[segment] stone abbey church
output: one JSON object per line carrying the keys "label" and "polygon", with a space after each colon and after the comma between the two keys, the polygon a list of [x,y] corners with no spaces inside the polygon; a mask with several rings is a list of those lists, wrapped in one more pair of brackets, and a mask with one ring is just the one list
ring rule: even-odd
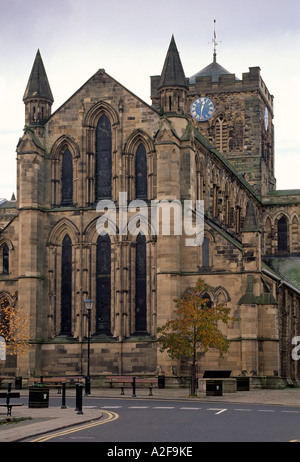
{"label": "stone abbey church", "polygon": [[[300,190],[277,190],[274,168],[273,98],[262,78],[260,67],[252,67],[239,78],[219,65],[215,52],[211,64],[200,63],[193,76],[186,77],[175,41],[172,37],[160,75],[151,76],[151,105],[146,103],[101,69],[52,114],[53,96],[40,52],[37,52],[24,96],[25,122],[24,132],[17,144],[17,195],[0,204],[0,299],[7,298],[22,311],[31,315],[32,344],[28,352],[21,357],[11,356],[0,362],[0,375],[20,375],[24,377],[43,375],[85,375],[87,371],[87,347],[88,325],[84,300],[92,298],[90,372],[94,379],[113,374],[154,375],[162,372],[170,383],[181,382],[189,373],[187,362],[174,360],[160,351],[155,341],[157,328],[173,317],[174,300],[201,277],[210,288],[206,295],[212,304],[225,303],[237,321],[221,327],[231,343],[228,353],[222,358],[213,350],[203,355],[198,365],[199,376],[206,370],[231,370],[233,376],[255,377],[266,383],[298,381],[300,363],[292,357],[293,339],[300,334]],[[150,206],[151,201],[204,201],[204,238],[201,246],[186,245],[186,234],[162,234],[145,225],[145,216],[133,205],[138,198]],[[135,216],[135,230],[131,233],[110,232],[113,225],[108,217],[105,222],[107,233],[97,233],[97,221],[107,213],[96,208],[103,199],[114,201],[117,225],[121,209],[120,193],[127,193],[128,218]]]}

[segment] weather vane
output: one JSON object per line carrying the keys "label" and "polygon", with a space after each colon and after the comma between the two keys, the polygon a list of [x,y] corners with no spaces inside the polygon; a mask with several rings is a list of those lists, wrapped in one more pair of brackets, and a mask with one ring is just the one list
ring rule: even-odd
{"label": "weather vane", "polygon": [[216,62],[216,57],[217,53],[216,52],[216,48],[219,43],[223,43],[221,42],[217,42],[216,37],[216,21],[214,18],[214,38],[212,40],[214,46],[213,61]]}

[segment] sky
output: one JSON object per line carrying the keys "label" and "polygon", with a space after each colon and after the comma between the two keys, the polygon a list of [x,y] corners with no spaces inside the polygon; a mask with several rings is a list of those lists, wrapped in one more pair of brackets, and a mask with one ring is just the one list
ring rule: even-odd
{"label": "sky", "polygon": [[150,75],[160,75],[172,35],[174,35],[186,76],[191,76],[212,62],[213,50],[214,20],[216,20],[217,48],[217,61],[225,68],[239,78],[252,67],[260,66],[262,77],[269,91],[274,97],[275,155],[275,173],[277,180],[277,189],[300,189],[300,142],[298,121],[300,101],[300,0],[253,0],[249,1],[233,0],[188,0],[146,0],[0,0],[0,197],[9,199],[16,190],[16,147],[24,128],[24,109],[23,96],[37,50],[40,50],[55,101],[52,107],[53,113],[94,74],[101,68],[144,101],[150,105]]}

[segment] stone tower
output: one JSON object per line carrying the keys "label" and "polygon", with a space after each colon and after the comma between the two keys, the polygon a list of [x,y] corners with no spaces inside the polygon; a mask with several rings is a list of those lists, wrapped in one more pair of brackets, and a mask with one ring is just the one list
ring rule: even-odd
{"label": "stone tower", "polygon": [[51,107],[54,101],[40,52],[38,49],[32,69],[24,95],[23,100],[25,104],[25,125],[27,126],[39,124],[43,123],[51,114]]}
{"label": "stone tower", "polygon": [[[243,176],[254,189],[261,194],[265,194],[276,187],[276,181],[274,175],[274,129],[272,121],[273,117],[273,97],[269,92],[261,76],[260,67],[249,68],[249,72],[243,73],[242,79],[237,78],[235,74],[231,73],[218,63],[216,51],[214,49],[213,61],[191,77],[186,79],[173,36],[161,76],[151,76],[151,96],[153,107],[165,113],[172,111],[179,113],[183,112],[190,117],[196,127],[213,146],[228,159],[239,174]],[[201,121],[193,119],[190,106],[199,98],[209,98],[213,104],[214,112],[208,119]],[[184,103],[184,111],[181,110]]]}
{"label": "stone tower", "polygon": [[244,73],[241,80],[222,67],[217,61],[215,52],[213,62],[209,65],[194,75],[189,80],[189,90],[187,98],[187,110],[189,111],[190,105],[199,97],[207,97],[214,103],[214,115],[208,120],[203,122],[193,121],[200,132],[228,159],[238,172],[259,192],[263,194],[275,189],[274,164],[274,128],[272,123],[273,115],[273,97],[269,92],[261,76],[260,67],[249,68],[249,72]]}
{"label": "stone tower", "polygon": [[172,36],[162,72],[159,81],[157,89],[160,96],[160,105],[164,112],[167,113],[173,112],[181,114],[185,113],[186,97],[188,89],[188,85],[175,41],[174,36]]}
{"label": "stone tower", "polygon": [[[19,218],[19,267],[18,298],[19,306],[32,317],[32,335],[36,338],[43,338],[43,315],[41,309],[45,284],[44,272],[45,254],[42,250],[45,243],[44,238],[44,215],[41,209],[45,202],[47,181],[46,176],[46,155],[43,140],[44,124],[51,114],[51,108],[53,101],[53,97],[41,56],[38,50],[35,59],[23,99],[25,106],[25,126],[24,133],[17,146],[17,206]],[[22,357],[22,371],[26,370],[26,359]],[[28,369],[31,360],[28,358]]]}

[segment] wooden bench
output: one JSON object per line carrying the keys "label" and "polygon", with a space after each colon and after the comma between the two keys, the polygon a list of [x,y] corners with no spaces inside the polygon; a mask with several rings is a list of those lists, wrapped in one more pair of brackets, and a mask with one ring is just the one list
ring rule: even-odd
{"label": "wooden bench", "polygon": [[38,378],[29,378],[28,382],[39,383],[45,385],[49,388],[57,388],[59,394],[60,393],[61,393],[62,384],[65,383],[74,384],[79,381],[81,381],[85,378],[82,376],[77,376],[55,377],[47,377],[41,376]]}
{"label": "wooden bench", "polygon": [[6,400],[5,404],[0,404],[0,407],[6,407],[7,409],[7,416],[11,416],[11,411],[12,407],[21,406],[23,406],[23,403],[11,403],[10,400],[14,398],[20,398],[20,393],[18,392],[14,392],[8,391],[6,392],[1,392],[0,394],[0,398],[4,399]]}
{"label": "wooden bench", "polygon": [[152,378],[149,379],[145,378],[138,378],[134,376],[107,376],[105,382],[110,384],[110,388],[113,388],[113,384],[119,385],[121,390],[121,395],[125,395],[125,389],[128,385],[132,388],[133,392],[133,396],[135,396],[135,389],[143,387],[146,385],[149,389],[149,396],[153,396],[152,395],[153,386],[158,383],[158,378]]}

